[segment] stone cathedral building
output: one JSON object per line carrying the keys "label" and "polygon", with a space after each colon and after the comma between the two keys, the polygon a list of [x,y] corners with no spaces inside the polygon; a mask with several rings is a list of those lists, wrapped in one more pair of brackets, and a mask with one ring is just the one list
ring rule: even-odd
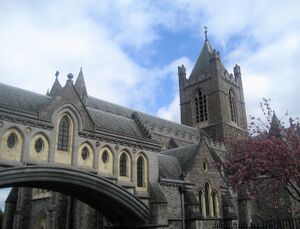
{"label": "stone cathedral building", "polygon": [[[85,200],[93,196],[93,192],[87,192],[78,199],[71,195],[65,195],[72,192],[76,195],[77,190],[68,189],[68,184],[59,186],[52,183],[53,175],[49,176],[49,180],[39,180],[39,174],[32,178],[40,182],[18,181],[20,185],[13,187],[6,201],[3,229],[21,229],[92,228],[211,228],[221,221],[231,225],[238,223],[238,219],[251,219],[248,202],[240,198],[227,187],[224,173],[221,165],[226,151],[225,146],[217,142],[227,136],[240,136],[246,133],[247,127],[245,106],[240,68],[237,64],[233,69],[233,74],[228,72],[222,63],[219,53],[214,49],[206,38],[202,49],[190,76],[186,76],[186,68],[182,65],[178,69],[181,117],[181,124],[172,122],[89,96],[82,69],[75,81],[70,73],[64,86],[59,83],[57,72],[55,81],[50,91],[43,95],[6,85],[0,83],[0,168],[8,168],[42,166],[46,168],[67,168],[100,178],[138,200],[150,213],[143,223],[132,223],[131,218],[114,218],[108,209],[113,209],[117,212],[123,206],[116,197],[113,201],[94,208],[89,206]],[[64,189],[66,192],[56,192]],[[127,213],[123,211],[120,216]]]}

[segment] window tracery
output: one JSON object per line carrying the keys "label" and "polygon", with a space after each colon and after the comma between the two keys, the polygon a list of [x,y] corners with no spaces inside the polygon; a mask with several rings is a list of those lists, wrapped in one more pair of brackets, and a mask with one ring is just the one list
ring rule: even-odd
{"label": "window tracery", "polygon": [[137,187],[144,187],[145,177],[145,162],[143,157],[141,156],[139,156],[137,160]]}
{"label": "window tracery", "polygon": [[120,156],[119,171],[120,176],[122,176],[126,177],[128,175],[127,172],[127,168],[128,158],[126,153],[122,153],[121,158]]}
{"label": "window tracery", "polygon": [[70,122],[67,116],[66,115],[62,117],[59,124],[58,138],[57,147],[58,150],[67,151],[68,151],[69,145],[69,136]]}
{"label": "window tracery", "polygon": [[195,112],[196,122],[199,123],[205,121],[207,121],[208,116],[207,113],[207,96],[200,90],[199,89],[196,93],[194,103],[195,101]]}
{"label": "window tracery", "polygon": [[231,119],[233,122],[237,122],[237,112],[236,101],[236,97],[233,91],[231,89],[229,92],[229,102],[230,107]]}

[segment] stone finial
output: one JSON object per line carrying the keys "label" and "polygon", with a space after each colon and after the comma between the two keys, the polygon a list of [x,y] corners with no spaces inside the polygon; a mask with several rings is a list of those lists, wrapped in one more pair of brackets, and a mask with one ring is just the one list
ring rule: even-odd
{"label": "stone finial", "polygon": [[59,73],[58,69],[55,74],[55,77],[58,78],[59,74]]}
{"label": "stone finial", "polygon": [[71,73],[70,72],[67,76],[69,80],[72,80],[73,78],[73,74]]}
{"label": "stone finial", "polygon": [[186,75],[186,69],[184,65],[180,65],[182,66],[178,66],[178,75],[182,75],[182,74]]}
{"label": "stone finial", "polygon": [[205,41],[208,41],[207,32],[208,34],[208,27],[206,26],[204,26],[205,34]]}
{"label": "stone finial", "polygon": [[74,74],[70,73],[67,75],[67,79],[68,77],[67,83],[73,84],[73,79],[72,81],[73,77],[73,75]]}
{"label": "stone finial", "polygon": [[240,77],[241,73],[240,66],[236,64],[233,69],[234,73],[235,76],[239,75]]}

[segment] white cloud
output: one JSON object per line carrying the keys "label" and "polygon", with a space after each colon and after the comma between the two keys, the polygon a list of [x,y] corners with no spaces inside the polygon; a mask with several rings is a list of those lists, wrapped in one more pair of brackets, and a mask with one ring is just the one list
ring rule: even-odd
{"label": "white cloud", "polygon": [[180,113],[179,96],[176,96],[171,103],[166,106],[164,106],[159,109],[157,113],[157,116],[161,117],[161,118],[174,121],[180,123]]}

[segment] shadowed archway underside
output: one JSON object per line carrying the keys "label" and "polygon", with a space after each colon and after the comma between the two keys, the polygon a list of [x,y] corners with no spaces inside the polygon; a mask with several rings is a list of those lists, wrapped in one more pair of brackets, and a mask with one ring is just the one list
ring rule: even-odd
{"label": "shadowed archway underside", "polygon": [[122,225],[140,225],[147,224],[150,216],[150,210],[135,196],[116,184],[104,178],[102,178],[93,174],[68,168],[56,167],[27,166],[25,167],[16,167],[5,169],[0,169],[0,188],[8,187],[12,186],[41,188],[63,193],[71,196],[91,206],[99,211],[113,222]]}

